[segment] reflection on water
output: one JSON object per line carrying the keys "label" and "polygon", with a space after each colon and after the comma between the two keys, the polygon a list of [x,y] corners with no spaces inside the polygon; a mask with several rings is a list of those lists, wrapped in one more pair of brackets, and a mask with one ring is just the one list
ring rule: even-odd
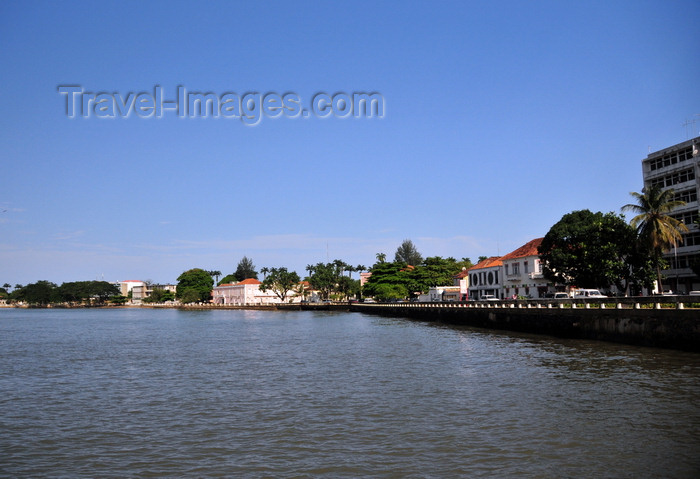
{"label": "reflection on water", "polygon": [[523,475],[530,477],[697,477],[700,472],[700,357],[689,353],[444,326],[346,313],[142,310],[125,309],[110,311],[1,310],[0,322],[0,476],[121,477],[125,476],[266,477],[483,477]]}

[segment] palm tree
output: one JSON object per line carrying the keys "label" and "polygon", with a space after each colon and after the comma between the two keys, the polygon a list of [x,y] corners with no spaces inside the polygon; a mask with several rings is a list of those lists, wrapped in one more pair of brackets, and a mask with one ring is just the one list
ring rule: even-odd
{"label": "palm tree", "polygon": [[622,211],[631,211],[638,214],[630,222],[631,226],[637,229],[640,245],[650,253],[656,266],[659,293],[662,289],[660,264],[663,253],[675,247],[682,239],[682,233],[688,231],[687,225],[667,214],[675,208],[683,206],[686,202],[674,200],[674,193],[673,189],[663,190],[657,186],[642,189],[642,193],[631,192],[630,194],[636,199],[637,204],[628,204],[622,207]]}
{"label": "palm tree", "polygon": [[207,271],[207,273],[211,276],[216,278],[216,280],[215,284],[218,284],[218,277],[222,274],[221,271],[215,270],[211,270],[213,271]]}
{"label": "palm tree", "polygon": [[265,279],[266,275],[270,272],[270,268],[266,267],[262,267],[260,271],[263,275],[263,280]]}
{"label": "palm tree", "polygon": [[386,254],[382,253],[377,253],[376,256],[377,261],[380,263],[384,263],[386,259]]}

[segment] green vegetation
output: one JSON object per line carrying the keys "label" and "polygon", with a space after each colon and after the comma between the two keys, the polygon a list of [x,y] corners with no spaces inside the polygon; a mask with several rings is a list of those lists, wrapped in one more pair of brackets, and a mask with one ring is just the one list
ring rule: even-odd
{"label": "green vegetation", "polygon": [[[258,274],[252,260],[245,255],[239,262],[235,272],[227,275],[215,284],[219,285],[236,283],[250,278],[254,279],[258,279]],[[265,273],[269,270],[266,268],[262,268],[261,272]]]}
{"label": "green vegetation", "polygon": [[239,262],[236,270],[234,274],[237,281],[242,281],[250,278],[254,279],[258,279],[258,276],[254,266],[253,261],[246,256],[244,256]]}
{"label": "green vegetation", "polygon": [[214,281],[211,275],[206,271],[198,268],[194,268],[184,272],[178,277],[178,281],[176,293],[176,298],[183,303],[208,302],[210,299]]}
{"label": "green vegetation", "polygon": [[413,243],[410,239],[405,239],[402,243],[397,249],[394,260],[395,263],[403,263],[415,266],[420,264],[424,261],[422,257]]}
{"label": "green vegetation", "polygon": [[145,303],[161,303],[170,301],[174,301],[176,299],[175,294],[171,291],[164,289],[154,288],[149,296],[142,301]]}
{"label": "green vegetation", "polygon": [[436,256],[427,258],[417,265],[409,265],[404,262],[377,262],[370,270],[372,275],[364,287],[363,296],[371,296],[380,301],[386,301],[403,299],[423,293],[427,293],[430,287],[450,285],[454,284],[454,277],[464,268],[473,266],[467,257],[458,262],[455,258],[444,258]]}
{"label": "green vegetation", "polygon": [[631,226],[637,229],[639,246],[651,259],[656,270],[659,289],[662,283],[661,271],[663,263],[662,254],[676,246],[682,239],[682,233],[689,231],[686,225],[668,215],[674,208],[684,205],[685,202],[673,200],[675,192],[671,189],[663,191],[657,186],[653,186],[640,193],[633,192],[629,193],[637,200],[637,204],[628,204],[622,207],[622,211],[631,211],[637,214],[631,221]]}
{"label": "green vegetation", "polygon": [[290,272],[284,267],[278,268],[267,268],[268,273],[260,286],[260,291],[266,291],[270,290],[274,292],[277,297],[283,302],[285,301],[288,293],[298,287],[300,279],[296,272]]}
{"label": "green vegetation", "polygon": [[43,305],[63,303],[76,304],[102,304],[119,296],[119,289],[116,285],[103,281],[89,281],[67,282],[59,286],[52,282],[43,280],[23,286],[18,284],[10,294],[4,287],[2,291],[6,294],[2,295],[3,299],[35,305]]}
{"label": "green vegetation", "polygon": [[651,265],[636,247],[636,234],[633,228],[625,222],[624,218],[613,213],[592,212],[588,210],[578,210],[564,215],[549,231],[544,238],[538,252],[543,263],[543,272],[546,278],[556,283],[587,288],[607,287],[614,284],[619,290],[625,290],[632,284],[638,284],[649,287],[653,276]]}

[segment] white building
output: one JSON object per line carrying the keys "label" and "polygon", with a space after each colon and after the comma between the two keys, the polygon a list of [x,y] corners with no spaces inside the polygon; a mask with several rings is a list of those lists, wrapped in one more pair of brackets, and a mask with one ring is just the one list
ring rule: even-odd
{"label": "white building", "polygon": [[123,296],[127,296],[132,291],[134,287],[145,287],[145,281],[135,280],[126,280],[118,282],[118,286],[120,290],[120,294]]}
{"label": "white building", "polygon": [[492,295],[503,300],[502,283],[502,264],[501,257],[495,256],[481,261],[467,270],[468,276],[468,299],[478,300],[482,298],[486,295]]}
{"label": "white building", "polygon": [[[260,289],[261,282],[256,279],[246,279],[240,282],[225,284],[214,287],[212,293],[214,304],[243,306],[244,305],[257,305],[278,304],[283,302],[272,290],[264,291]],[[300,302],[304,296],[294,291],[289,291],[285,299],[285,303],[291,302],[296,303]],[[309,288],[308,282],[302,282],[304,290],[308,292]]]}
{"label": "white building", "polygon": [[503,265],[503,293],[502,297],[507,298],[521,296],[535,299],[539,298],[543,298],[548,291],[550,284],[544,277],[542,271],[542,264],[539,257],[538,248],[544,238],[536,238],[510,253],[500,258]]}
{"label": "white building", "polygon": [[691,261],[700,255],[700,229],[697,224],[699,207],[698,196],[700,189],[700,136],[649,154],[642,162],[644,187],[656,185],[664,189],[673,189],[675,199],[683,201],[687,204],[674,210],[670,216],[682,221],[690,231],[684,234],[682,244],[664,256],[671,267],[663,272],[665,276],[663,290],[671,290],[675,292],[687,292],[700,289],[700,280],[690,267]]}

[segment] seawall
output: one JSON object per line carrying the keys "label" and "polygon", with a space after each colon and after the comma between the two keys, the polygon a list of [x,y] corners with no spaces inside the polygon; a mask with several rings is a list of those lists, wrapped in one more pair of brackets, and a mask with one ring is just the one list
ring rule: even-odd
{"label": "seawall", "polygon": [[351,311],[395,317],[402,317],[426,321],[493,329],[542,334],[568,338],[601,340],[646,346],[658,347],[700,352],[700,309],[651,309],[589,308],[514,307],[503,305],[488,305],[469,307],[463,304],[352,304]]}

